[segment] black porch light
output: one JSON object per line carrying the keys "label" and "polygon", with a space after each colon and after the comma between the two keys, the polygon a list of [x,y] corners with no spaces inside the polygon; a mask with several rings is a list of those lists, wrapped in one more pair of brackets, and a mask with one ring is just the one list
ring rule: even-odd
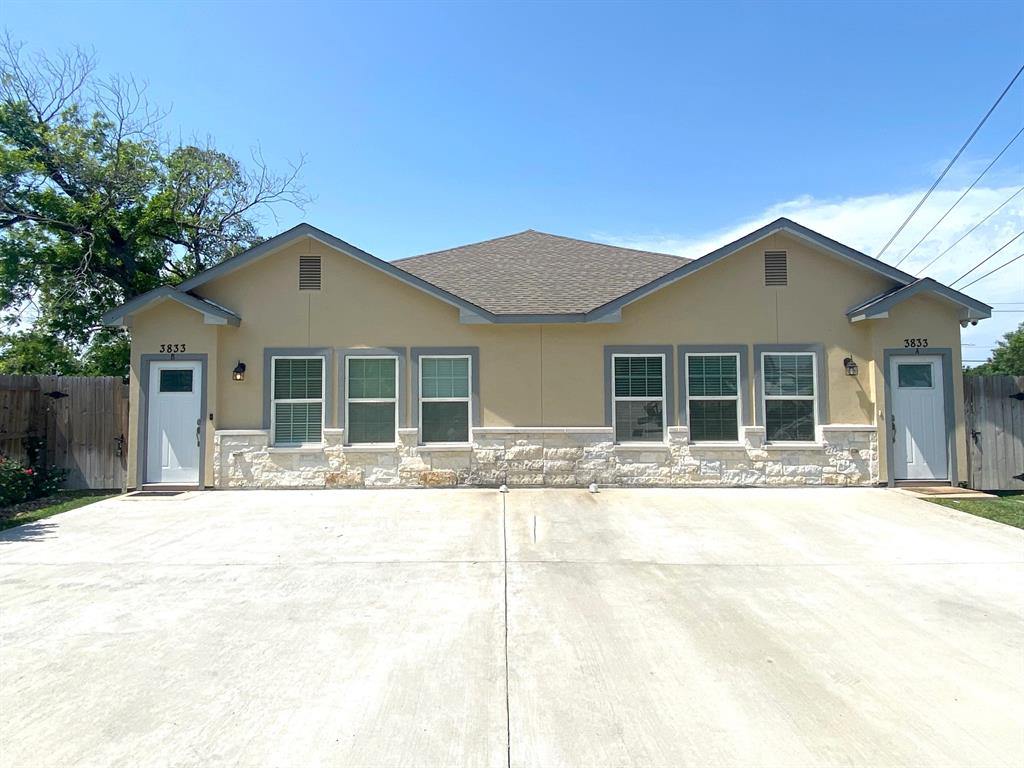
{"label": "black porch light", "polygon": [[239,361],[235,367],[232,372],[232,379],[235,381],[243,381],[245,377],[246,366],[243,362]]}
{"label": "black porch light", "polygon": [[844,359],[843,363],[845,368],[846,374],[850,376],[858,376],[859,368],[852,356],[849,356]]}

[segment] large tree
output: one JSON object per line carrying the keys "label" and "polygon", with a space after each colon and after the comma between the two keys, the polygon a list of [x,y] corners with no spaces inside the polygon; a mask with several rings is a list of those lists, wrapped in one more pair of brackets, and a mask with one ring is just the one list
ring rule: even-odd
{"label": "large tree", "polygon": [[1024,376],[1024,323],[1021,323],[1018,328],[1005,334],[1002,340],[998,342],[989,359],[985,363],[964,371],[969,375],[1004,374],[1019,376]]}
{"label": "large tree", "polygon": [[100,328],[101,313],[164,282],[176,283],[260,241],[258,225],[279,204],[303,205],[308,200],[298,181],[302,158],[285,173],[273,173],[256,150],[247,165],[216,149],[210,141],[173,146],[160,133],[166,115],[148,104],[143,89],[131,79],[98,77],[93,57],[78,50],[53,56],[29,55],[8,36],[0,39],[0,304],[6,332],[0,342],[0,370],[49,373],[54,371],[28,371],[33,360],[50,361],[52,369],[64,369],[67,349],[76,354],[83,372],[116,374],[127,369],[127,345],[123,336]]}

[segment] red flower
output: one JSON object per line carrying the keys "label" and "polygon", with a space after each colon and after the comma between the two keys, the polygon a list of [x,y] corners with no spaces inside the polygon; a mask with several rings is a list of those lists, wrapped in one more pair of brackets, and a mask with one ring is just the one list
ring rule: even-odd
{"label": "red flower", "polygon": [[23,470],[24,474],[31,476],[33,474],[33,470],[30,468],[28,468]]}

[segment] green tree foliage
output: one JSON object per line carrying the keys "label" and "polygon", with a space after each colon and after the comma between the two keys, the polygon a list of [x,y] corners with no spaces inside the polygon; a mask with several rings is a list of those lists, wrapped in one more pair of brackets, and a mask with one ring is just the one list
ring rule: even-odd
{"label": "green tree foliage", "polygon": [[260,241],[258,224],[281,203],[301,207],[307,199],[297,180],[302,160],[283,175],[270,171],[256,150],[248,167],[207,143],[168,147],[159,130],[165,115],[146,103],[142,89],[131,79],[97,77],[93,58],[79,51],[53,56],[27,56],[9,37],[0,39],[0,305],[8,332],[3,338],[0,369],[30,368],[38,362],[40,373],[69,369],[68,350],[82,372],[120,374],[126,362],[124,335],[101,328],[100,317],[107,310],[163,283],[176,283]]}
{"label": "green tree foliage", "polygon": [[980,365],[964,371],[969,375],[1005,374],[1019,376],[1024,376],[1024,323],[1021,323],[1018,328],[1005,334],[1002,340],[998,342],[989,360]]}

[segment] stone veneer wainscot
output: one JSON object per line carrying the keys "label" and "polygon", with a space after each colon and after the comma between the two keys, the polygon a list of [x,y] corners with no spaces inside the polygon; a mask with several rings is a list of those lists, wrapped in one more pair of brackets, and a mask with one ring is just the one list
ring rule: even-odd
{"label": "stone veneer wainscot", "polygon": [[742,427],[742,444],[689,444],[687,426],[668,427],[668,444],[615,445],[612,427],[572,428],[474,428],[472,446],[417,445],[418,431],[414,428],[399,429],[399,443],[394,446],[344,446],[344,429],[325,429],[323,447],[272,447],[267,430],[219,430],[215,433],[214,486],[219,488],[344,488],[488,486],[586,486],[592,483],[628,487],[858,485],[872,485],[878,482],[878,445],[874,425],[836,425],[819,426],[816,444],[765,444],[763,427]]}

